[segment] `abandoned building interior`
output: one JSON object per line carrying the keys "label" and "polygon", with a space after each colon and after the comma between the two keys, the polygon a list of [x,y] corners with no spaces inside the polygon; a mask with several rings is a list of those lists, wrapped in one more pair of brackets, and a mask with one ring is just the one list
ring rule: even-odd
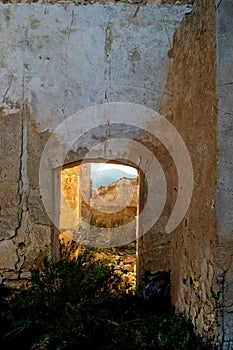
{"label": "abandoned building interior", "polygon": [[[0,3],[0,138],[0,282],[15,289],[23,289],[30,277],[31,268],[40,265],[44,256],[59,259],[59,239],[78,240],[81,244],[112,249],[119,258],[120,246],[131,248],[124,262],[139,295],[149,298],[145,282],[155,276],[164,280],[175,311],[184,313],[191,321],[197,331],[208,339],[215,342],[221,350],[233,349],[233,97],[233,0],[216,0],[174,1],[170,0],[80,1],[20,1],[4,1]],[[130,178],[120,177],[105,185],[94,188],[90,168],[99,163],[134,167],[136,175]]]}

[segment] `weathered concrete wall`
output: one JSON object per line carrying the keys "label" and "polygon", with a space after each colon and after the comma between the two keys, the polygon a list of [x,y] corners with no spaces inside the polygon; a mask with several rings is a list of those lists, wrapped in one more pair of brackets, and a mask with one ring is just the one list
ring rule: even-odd
{"label": "weathered concrete wall", "polygon": [[90,221],[90,211],[89,207],[92,189],[91,187],[90,168],[90,163],[82,163],[81,165],[78,163],[72,163],[62,169],[60,177],[61,181],[60,185],[61,189],[59,216],[59,233],[62,233],[61,238],[65,236],[68,240],[73,238],[73,231],[77,230],[79,223],[80,225],[81,218],[88,222]]}
{"label": "weathered concrete wall", "polygon": [[218,132],[218,193],[217,197],[218,217],[218,247],[217,254],[218,276],[219,305],[219,341],[220,349],[233,349],[233,28],[232,24],[233,12],[233,3],[229,0],[223,1],[217,1],[218,7],[218,25],[217,29],[218,49],[218,97],[219,109]]}
{"label": "weathered concrete wall", "polygon": [[[65,159],[65,163],[80,161],[97,143],[112,137],[120,138],[124,129],[124,136],[134,140],[147,147],[160,162],[166,175],[168,197],[160,220],[143,238],[140,248],[140,268],[154,272],[161,270],[171,270],[171,288],[172,300],[177,311],[183,311],[191,318],[197,329],[210,339],[214,339],[217,325],[216,309],[220,310],[219,345],[221,349],[232,349],[232,296],[233,275],[232,254],[232,98],[232,34],[231,18],[233,10],[231,0],[218,0],[218,73],[219,122],[217,118],[216,69],[216,25],[214,0],[197,0],[191,15],[191,5],[170,5],[175,2],[162,0],[146,5],[100,3],[84,6],[76,6],[72,3],[60,4],[0,4],[0,75],[1,79],[0,96],[0,132],[1,138],[0,161],[0,273],[11,286],[22,284],[27,280],[31,267],[39,264],[44,255],[53,255],[53,226],[42,204],[39,182],[39,170],[41,158],[46,142],[57,126],[71,115],[84,108],[106,102],[128,102],[140,104],[158,111],[170,120],[185,141],[192,159],[194,171],[194,193],[187,215],[172,235],[164,235],[164,228],[177,196],[178,181],[175,165],[167,150],[154,136],[131,125],[108,126],[98,127],[82,137]],[[61,182],[53,183],[52,174],[48,178],[52,193]],[[147,191],[144,186],[140,196],[141,203],[146,202]],[[51,198],[51,204],[56,199],[61,200],[58,195]],[[135,113],[135,123],[142,117]],[[150,126],[152,132],[154,125],[152,120]],[[134,147],[129,145],[130,150],[135,152]],[[216,220],[216,198],[218,211]]]}
{"label": "weathered concrete wall", "polygon": [[[165,97],[160,110],[162,114],[166,115],[173,124],[179,131],[189,150],[193,164],[194,176],[194,189],[191,203],[187,213],[182,222],[171,236],[171,291],[172,299],[177,311],[184,312],[193,322],[198,330],[210,339],[215,340],[216,314],[216,303],[212,291],[216,291],[215,279],[216,259],[215,253],[217,236],[216,227],[216,214],[215,207],[217,150],[216,143],[217,132],[216,61],[215,27],[216,25],[214,1],[204,0],[197,2],[192,12],[184,21],[175,34],[172,48],[169,53],[171,61],[168,77],[167,88],[172,98]],[[172,196],[176,197],[176,191],[174,187]]]}
{"label": "weathered concrete wall", "polygon": [[[73,239],[72,228],[77,227],[79,223],[80,213],[81,197],[80,199],[79,175],[80,167],[77,165],[73,165],[75,166],[65,167],[61,172],[61,192],[60,211],[59,226],[61,235]],[[75,216],[70,217],[69,213],[70,209]]]}
{"label": "weathered concrete wall", "polygon": [[[51,223],[42,204],[39,183],[39,169],[42,153],[47,140],[56,127],[69,116],[85,107],[105,102],[118,101],[135,102],[158,110],[162,96],[166,95],[166,78],[168,66],[167,53],[171,45],[173,34],[186,12],[191,10],[185,5],[156,5],[136,6],[128,4],[101,4],[77,6],[71,3],[66,5],[32,4],[0,4],[0,22],[1,40],[0,63],[1,89],[1,194],[1,233],[0,240],[1,272],[3,276],[14,283],[15,279],[26,277],[27,271],[45,255],[50,255],[53,236]],[[79,161],[93,145],[92,140],[84,137],[83,145],[78,152],[71,154],[70,161]],[[125,129],[125,135],[143,137],[132,125]],[[107,132],[103,130],[92,130],[93,135],[101,140]],[[117,137],[122,136],[122,128],[115,131]],[[53,179],[51,175],[48,179],[52,188]]]}

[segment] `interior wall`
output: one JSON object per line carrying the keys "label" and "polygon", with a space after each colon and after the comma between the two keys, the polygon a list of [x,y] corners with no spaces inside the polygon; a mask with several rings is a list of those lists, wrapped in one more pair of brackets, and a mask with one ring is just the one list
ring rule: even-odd
{"label": "interior wall", "polygon": [[[0,67],[1,84],[0,93],[1,165],[0,182],[1,186],[0,199],[1,204],[0,247],[0,272],[3,279],[10,285],[16,287],[27,280],[31,268],[42,261],[44,255],[53,255],[54,245],[53,224],[48,216],[53,210],[53,202],[46,212],[42,202],[39,181],[39,168],[45,145],[57,126],[71,115],[84,108],[106,102],[128,102],[140,104],[158,110],[161,98],[166,92],[165,84],[168,64],[167,53],[170,48],[173,34],[184,16],[191,9],[186,5],[163,5],[159,3],[143,5],[119,3],[101,3],[77,6],[73,3],[57,4],[50,4],[46,3],[10,3],[0,4],[0,28],[1,34]],[[93,130],[93,136],[86,140],[89,147],[80,145],[73,161],[79,161],[85,156],[85,152],[91,149],[95,142],[106,137],[106,127],[103,133]],[[54,194],[58,192],[58,182],[54,181],[53,175],[48,173],[46,179]],[[134,126],[125,126],[124,134],[129,135]],[[136,134],[132,132],[130,137],[142,138],[138,130]],[[115,134],[122,136],[122,128]],[[73,154],[67,154],[67,164],[69,159]]]}
{"label": "interior wall", "polygon": [[[216,276],[216,249],[217,237],[216,214],[217,164],[217,105],[216,82],[216,18],[215,1],[209,0],[196,1],[192,12],[185,19],[175,34],[172,48],[169,52],[170,62],[167,84],[167,88],[171,97],[164,97],[161,107],[160,112],[165,115],[179,131],[187,146],[192,160],[194,175],[194,188],[190,206],[182,222],[171,236],[171,295],[176,311],[185,313],[193,322],[196,328],[205,336],[214,341],[217,322],[216,315],[216,302],[215,293],[217,292],[215,280]],[[176,188],[173,188],[172,197],[176,198]]]}
{"label": "interior wall", "polygon": [[232,97],[233,91],[233,29],[232,25],[233,11],[233,2],[228,0],[217,1],[217,12],[218,24],[217,28],[218,58],[218,100],[219,108],[218,131],[218,192],[217,196],[218,222],[218,239],[217,262],[217,277],[219,297],[218,303],[219,305],[219,332],[218,336],[220,349],[229,349],[233,348],[233,257],[233,117],[233,101]]}
{"label": "interior wall", "polygon": [[[218,0],[218,82],[219,120],[217,120],[216,63],[216,4],[214,0],[197,0],[193,9],[190,2],[161,1],[147,4],[111,3],[99,3],[77,6],[72,3],[58,4],[38,3],[20,4],[0,3],[0,28],[1,34],[0,67],[1,84],[0,91],[0,129],[1,135],[0,164],[0,275],[12,287],[21,287],[30,275],[29,269],[40,264],[44,256],[53,256],[53,225],[42,203],[39,182],[39,172],[41,157],[47,141],[57,127],[72,114],[87,107],[107,102],[127,102],[140,104],[153,109],[167,117],[177,129],[185,142],[190,153],[194,170],[194,191],[190,207],[185,217],[174,233],[165,235],[164,228],[177,195],[178,184],[176,169],[166,149],[151,135],[130,125],[124,125],[124,135],[146,146],[160,161],[166,174],[168,199],[159,222],[144,238],[139,250],[145,252],[141,266],[153,272],[160,270],[171,270],[171,287],[172,299],[177,311],[183,311],[191,318],[197,329],[210,339],[215,339],[217,323],[216,308],[219,312],[219,343],[224,350],[232,347],[232,241],[232,123],[231,119],[232,107],[231,91],[232,87],[232,0]],[[76,149],[67,155],[66,162],[79,161],[99,142],[113,136],[122,137],[122,125],[112,130],[108,125],[102,128],[97,128],[83,137]],[[52,173],[47,178],[48,185],[56,192],[58,183],[54,179]],[[143,203],[148,194],[145,186],[140,195]],[[141,121],[141,115],[135,115],[135,122]],[[102,120],[96,117],[92,120],[101,124]],[[150,127],[153,132],[153,120]]]}

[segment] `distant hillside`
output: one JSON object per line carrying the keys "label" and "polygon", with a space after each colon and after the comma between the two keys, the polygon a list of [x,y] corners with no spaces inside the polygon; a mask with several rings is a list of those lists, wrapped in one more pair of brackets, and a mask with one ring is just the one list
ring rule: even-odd
{"label": "distant hillside", "polygon": [[125,172],[118,169],[105,169],[107,170],[102,170],[95,172],[94,171],[91,175],[92,181],[92,188],[95,189],[99,188],[101,186],[106,186],[119,179],[124,177],[127,178],[135,178],[137,177],[133,174],[130,174]]}

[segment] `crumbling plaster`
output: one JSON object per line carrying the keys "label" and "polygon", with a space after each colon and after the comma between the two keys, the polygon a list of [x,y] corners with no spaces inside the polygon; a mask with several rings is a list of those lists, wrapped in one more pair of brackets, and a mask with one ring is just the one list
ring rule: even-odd
{"label": "crumbling plaster", "polygon": [[[28,279],[30,269],[39,265],[45,255],[50,256],[54,254],[53,226],[43,206],[39,185],[39,171],[41,156],[47,141],[57,126],[71,115],[84,108],[106,102],[127,102],[141,104],[160,112],[176,127],[189,149],[194,169],[194,191],[191,205],[186,216],[177,229],[170,235],[165,235],[163,229],[176,198],[177,176],[175,166],[163,146],[150,135],[132,126],[125,127],[124,134],[142,143],[157,156],[167,174],[168,198],[161,220],[144,238],[140,249],[142,270],[171,270],[171,286],[172,300],[177,311],[184,311],[192,320],[198,330],[214,341],[217,327],[219,349],[232,349],[232,303],[232,202],[232,90],[232,31],[231,20],[233,13],[232,0],[197,0],[192,11],[192,1],[183,1],[176,4],[172,1],[158,1],[138,4],[104,2],[77,6],[71,2],[51,3],[0,3],[0,76],[1,80],[0,97],[0,130],[1,136],[0,163],[0,272],[5,282],[14,287],[23,285]],[[81,160],[97,141],[106,137],[106,128],[91,130],[96,140],[84,134],[77,151],[69,153],[65,162]],[[113,136],[121,137],[122,126],[110,129]],[[142,203],[146,198],[146,190],[140,194]],[[216,67],[216,51],[218,56],[218,64]],[[218,45],[216,50],[216,28]],[[216,8],[218,13],[216,26]],[[53,176],[49,180],[52,186]]]}
{"label": "crumbling plaster", "polygon": [[[1,216],[2,220],[0,249],[2,255],[7,255],[2,271],[12,271],[11,275],[18,278],[21,272],[42,254],[50,254],[49,249],[51,238],[51,223],[46,214],[40,197],[39,178],[39,168],[41,155],[46,142],[53,131],[65,118],[86,107],[100,103],[114,101],[127,101],[134,102],[158,109],[162,95],[166,94],[165,81],[168,60],[167,53],[170,47],[173,34],[186,12],[191,11],[187,5],[172,6],[168,5],[148,5],[139,7],[127,4],[98,4],[86,6],[76,6],[71,3],[65,6],[42,4],[0,4],[1,42],[1,141],[2,189],[6,188],[8,193],[1,191]],[[5,249],[6,241],[12,238],[11,247],[13,251],[12,241],[15,246],[15,253],[9,255]],[[18,255],[18,247],[24,247],[22,252]]]}
{"label": "crumbling plaster", "polygon": [[[190,206],[182,222],[172,234],[171,239],[171,293],[173,302],[178,312],[185,312],[193,322],[198,330],[214,341],[217,322],[216,309],[216,301],[213,295],[217,291],[216,282],[216,252],[217,236],[216,203],[217,155],[217,102],[216,79],[216,18],[215,1],[203,0],[196,3],[191,14],[187,16],[175,34],[172,49],[169,53],[171,60],[167,83],[168,98],[166,95],[161,106],[161,113],[167,116],[174,126],[178,129],[188,148],[192,159],[194,174],[194,188]],[[174,197],[176,193],[175,187],[173,193]]]}

